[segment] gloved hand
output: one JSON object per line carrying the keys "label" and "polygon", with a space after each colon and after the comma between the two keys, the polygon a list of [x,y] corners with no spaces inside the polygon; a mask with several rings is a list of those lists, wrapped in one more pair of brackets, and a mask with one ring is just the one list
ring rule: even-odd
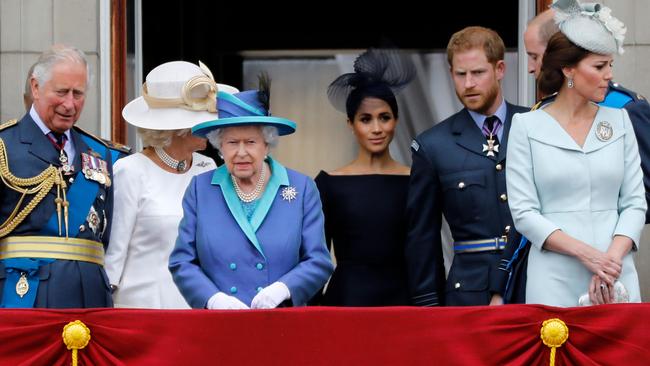
{"label": "gloved hand", "polygon": [[251,309],[268,309],[275,308],[281,303],[285,300],[290,299],[290,292],[288,288],[284,283],[280,282],[274,282],[274,283],[266,287],[259,292],[253,299],[251,305]]}
{"label": "gloved hand", "polygon": [[218,292],[209,299],[207,303],[207,309],[249,309],[249,307],[245,304],[235,297],[227,295],[222,292]]}

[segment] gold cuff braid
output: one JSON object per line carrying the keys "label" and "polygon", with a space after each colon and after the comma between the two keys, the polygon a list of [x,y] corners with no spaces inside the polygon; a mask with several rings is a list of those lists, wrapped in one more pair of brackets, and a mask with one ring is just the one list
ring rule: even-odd
{"label": "gold cuff braid", "polygon": [[[4,142],[0,137],[0,178],[6,187],[20,193],[21,197],[12,212],[6,220],[0,224],[0,238],[4,237],[13,231],[17,226],[21,224],[50,191],[55,184],[57,187],[57,197],[56,201],[59,220],[59,232],[61,228],[60,219],[61,205],[63,205],[67,215],[67,201],[65,195],[66,184],[59,169],[51,165],[39,174],[30,178],[20,178],[13,175],[9,169],[8,156]],[[24,200],[27,195],[34,195],[30,202],[21,210],[20,208]],[[60,198],[63,191],[63,199]]]}

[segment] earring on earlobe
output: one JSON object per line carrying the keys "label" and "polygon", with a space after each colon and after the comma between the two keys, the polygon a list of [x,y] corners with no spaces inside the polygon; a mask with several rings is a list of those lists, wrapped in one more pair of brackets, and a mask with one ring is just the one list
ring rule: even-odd
{"label": "earring on earlobe", "polygon": [[572,88],[574,87],[574,83],[573,78],[569,77],[567,81],[567,86],[568,88]]}

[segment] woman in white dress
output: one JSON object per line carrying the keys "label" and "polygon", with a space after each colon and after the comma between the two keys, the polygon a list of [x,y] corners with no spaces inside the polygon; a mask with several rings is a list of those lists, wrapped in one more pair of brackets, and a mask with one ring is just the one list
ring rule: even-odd
{"label": "woman in white dress", "polygon": [[637,248],[644,223],[646,207],[637,143],[631,123],[626,111],[596,105],[605,98],[612,75],[612,54],[621,51],[624,31],[623,24],[609,14],[609,9],[593,4],[580,5],[577,1],[563,1],[561,7],[555,10],[560,31],[551,38],[543,58],[538,87],[546,96],[558,92],[553,102],[538,110],[514,116],[507,151],[507,187],[509,194],[509,204],[516,227],[532,244],[528,259],[526,302],[557,306],[574,306],[587,303],[639,302],[641,298],[637,274],[631,253]]}
{"label": "woman in white dress", "polygon": [[206,148],[206,140],[192,135],[190,128],[199,123],[216,119],[216,90],[221,88],[233,93],[236,89],[215,83],[209,71],[204,65],[199,66],[187,62],[177,61],[160,65],[148,73],[142,96],[129,103],[123,110],[123,116],[129,123],[138,127],[138,132],[143,141],[145,150],[117,161],[114,167],[115,198],[111,238],[106,254],[105,266],[113,292],[115,307],[174,309],[190,308],[173,282],[167,265],[178,231],[178,226],[183,214],[181,203],[184,192],[193,176],[217,167],[212,160],[195,152]]}

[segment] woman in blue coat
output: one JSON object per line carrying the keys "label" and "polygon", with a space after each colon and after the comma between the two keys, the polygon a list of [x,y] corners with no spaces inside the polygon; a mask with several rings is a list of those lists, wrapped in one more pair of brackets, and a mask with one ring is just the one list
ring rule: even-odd
{"label": "woman in blue coat", "polygon": [[170,257],[169,267],[178,288],[192,308],[225,309],[274,308],[284,303],[295,306],[304,305],[327,281],[334,269],[325,243],[324,222],[319,195],[314,183],[309,177],[285,167],[268,156],[269,148],[277,143],[277,137],[295,132],[295,123],[286,119],[270,116],[268,83],[261,82],[260,89],[233,94],[218,92],[219,119],[197,125],[192,130],[195,135],[204,136],[220,151],[225,163],[217,169],[197,176],[191,181],[183,200],[184,213],[175,247]]}

